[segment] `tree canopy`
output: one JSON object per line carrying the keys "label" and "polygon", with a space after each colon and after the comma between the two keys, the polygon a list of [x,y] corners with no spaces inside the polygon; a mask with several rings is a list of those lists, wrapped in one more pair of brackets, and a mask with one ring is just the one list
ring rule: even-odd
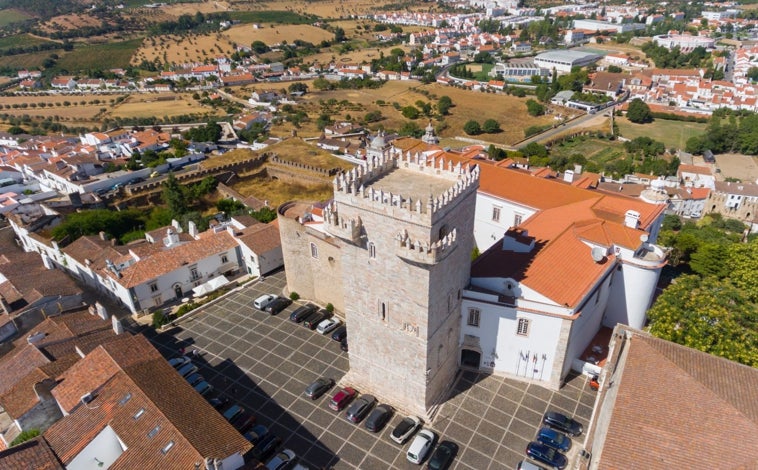
{"label": "tree canopy", "polygon": [[632,122],[635,123],[648,123],[653,121],[652,113],[648,105],[639,98],[636,98],[629,103],[627,114],[627,118]]}

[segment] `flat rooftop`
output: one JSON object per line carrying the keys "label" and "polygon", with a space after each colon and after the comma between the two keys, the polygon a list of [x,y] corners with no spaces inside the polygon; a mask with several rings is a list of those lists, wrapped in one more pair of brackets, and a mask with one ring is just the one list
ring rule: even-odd
{"label": "flat rooftop", "polygon": [[[400,195],[406,200],[410,197],[414,202],[420,200],[424,205],[428,201],[430,193],[435,198],[441,195],[456,183],[443,177],[437,176],[403,168],[397,168],[370,183],[368,187],[384,191],[385,193],[390,192],[394,195]],[[429,171],[434,171],[434,170],[428,167]]]}

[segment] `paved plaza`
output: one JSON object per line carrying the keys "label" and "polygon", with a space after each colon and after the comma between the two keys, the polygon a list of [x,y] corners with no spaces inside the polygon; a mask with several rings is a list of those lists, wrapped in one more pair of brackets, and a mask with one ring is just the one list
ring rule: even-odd
{"label": "paved plaza", "polygon": [[[289,320],[289,315],[300,302],[296,302],[278,315],[273,316],[252,308],[252,300],[264,293],[281,294],[286,283],[284,272],[280,272],[228,295],[165,332],[147,335],[166,357],[176,356],[181,348],[199,351],[197,362],[201,373],[214,387],[216,392],[237,402],[257,416],[257,420],[283,439],[285,447],[295,451],[301,462],[315,469],[410,469],[419,467],[408,462],[404,456],[410,443],[400,446],[389,440],[389,434],[402,417],[398,413],[381,432],[375,434],[345,420],[343,412],[337,414],[326,407],[336,387],[314,402],[303,395],[304,388],[318,377],[330,377],[338,383],[348,370],[348,354],[340,350],[338,343]],[[543,413],[549,409],[561,411],[573,416],[586,426],[591,414],[595,396],[582,376],[572,377],[558,393],[538,386],[474,372],[461,372],[448,400],[441,406],[431,427],[442,440],[450,440],[459,445],[459,452],[451,468],[476,470],[513,468],[523,457],[527,443],[536,435]],[[575,440],[571,455],[575,455],[581,446]]]}

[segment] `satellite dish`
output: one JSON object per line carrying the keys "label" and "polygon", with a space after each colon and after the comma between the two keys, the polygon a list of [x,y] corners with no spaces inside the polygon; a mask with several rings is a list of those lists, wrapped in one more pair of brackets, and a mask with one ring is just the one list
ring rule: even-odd
{"label": "satellite dish", "polygon": [[605,257],[605,255],[606,251],[602,248],[598,247],[594,247],[591,251],[591,255],[593,260],[598,263],[602,261]]}
{"label": "satellite dish", "polygon": [[647,242],[649,238],[647,234],[642,234],[641,236],[640,234],[640,239],[643,243],[647,243]]}

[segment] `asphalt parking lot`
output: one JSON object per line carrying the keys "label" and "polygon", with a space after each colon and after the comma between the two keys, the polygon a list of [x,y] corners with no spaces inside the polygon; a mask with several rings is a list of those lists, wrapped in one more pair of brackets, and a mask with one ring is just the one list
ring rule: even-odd
{"label": "asphalt parking lot", "polygon": [[[380,433],[374,434],[345,420],[344,412],[336,413],[327,408],[328,399],[337,390],[337,386],[314,402],[303,395],[304,388],[317,377],[326,376],[339,382],[348,369],[348,355],[340,350],[338,343],[289,321],[289,315],[301,302],[297,302],[275,317],[252,308],[253,299],[264,293],[281,293],[285,285],[284,271],[229,295],[192,316],[179,322],[177,327],[163,333],[147,335],[166,357],[176,356],[180,348],[198,350],[200,356],[194,361],[200,368],[200,372],[214,387],[216,392],[233,399],[257,416],[257,420],[283,439],[285,447],[294,450],[301,461],[314,469],[358,469],[362,470],[420,468],[405,459],[408,443],[401,447],[390,440],[388,435],[403,416],[396,415]],[[431,427],[441,440],[451,440],[461,447],[451,468],[477,470],[513,468],[523,457],[527,443],[536,435],[543,413],[549,409],[565,412],[587,426],[596,394],[588,388],[585,377],[574,377],[558,392],[508,379],[470,372],[461,372],[447,402],[441,406]],[[575,441],[570,456],[578,452],[579,443]]]}

